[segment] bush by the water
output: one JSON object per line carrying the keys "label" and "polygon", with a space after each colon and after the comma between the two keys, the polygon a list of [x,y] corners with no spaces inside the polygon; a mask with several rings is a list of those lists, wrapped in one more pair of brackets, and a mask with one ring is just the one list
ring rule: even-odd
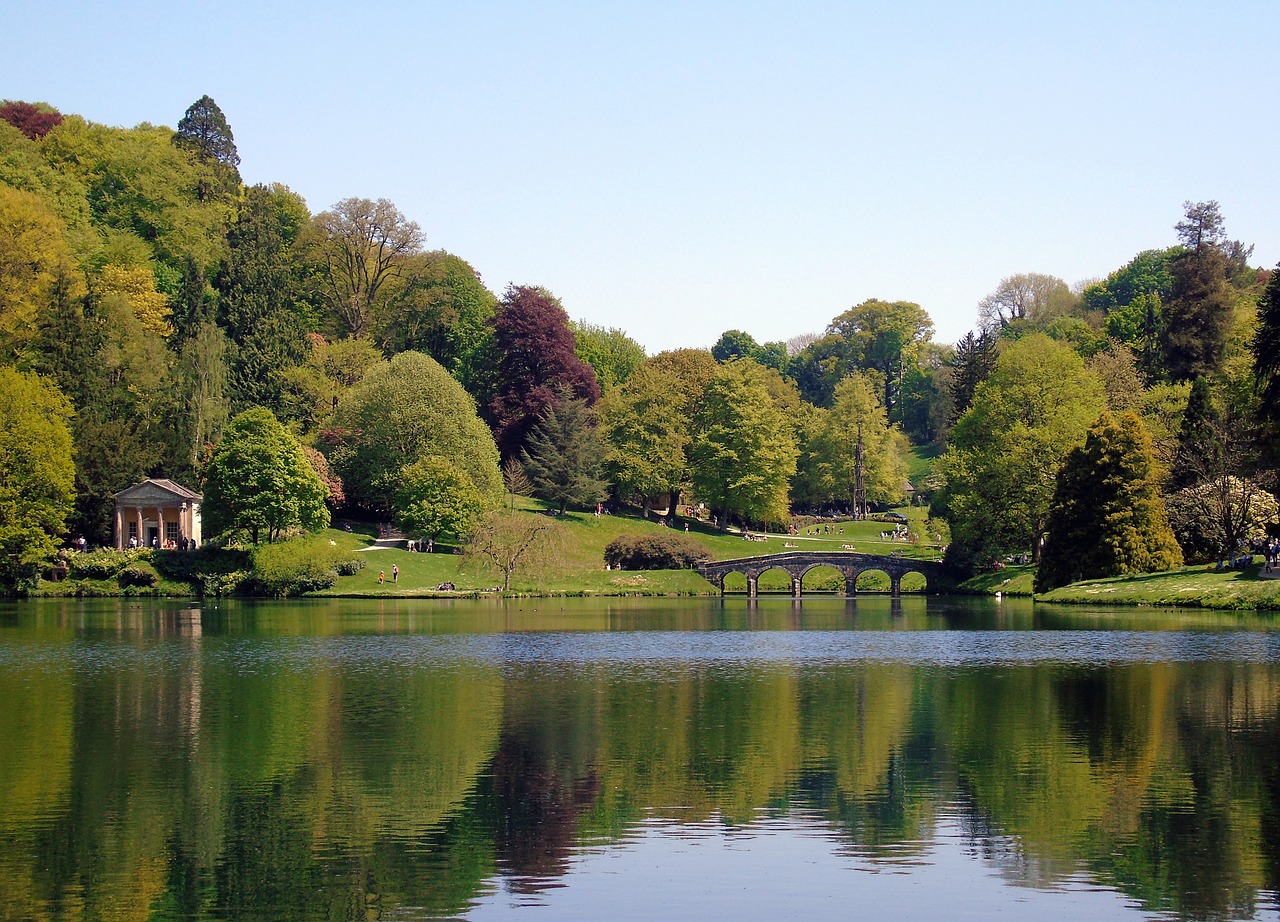
{"label": "bush by the water", "polygon": [[145,562],[138,562],[129,565],[120,570],[117,577],[120,586],[124,588],[150,588],[156,586],[161,579],[154,567]]}
{"label": "bush by the water", "polygon": [[622,535],[610,542],[605,550],[605,562],[614,569],[638,570],[679,569],[693,569],[712,560],[712,553],[697,540],[681,533],[662,533],[646,535]]}
{"label": "bush by the water", "polygon": [[151,559],[152,552],[146,549],[120,550],[103,548],[92,552],[71,554],[68,559],[69,576],[73,579],[96,580],[111,580],[116,578],[124,568],[140,560]]}
{"label": "bush by the water", "polygon": [[307,537],[259,546],[254,553],[252,578],[258,590],[265,594],[278,597],[299,595],[311,591],[330,588],[337,583],[339,562],[344,562],[344,552],[323,537]]}
{"label": "bush by the water", "polygon": [[335,568],[336,572],[341,576],[354,576],[367,565],[363,558],[350,558],[352,559],[340,560],[336,563]]}

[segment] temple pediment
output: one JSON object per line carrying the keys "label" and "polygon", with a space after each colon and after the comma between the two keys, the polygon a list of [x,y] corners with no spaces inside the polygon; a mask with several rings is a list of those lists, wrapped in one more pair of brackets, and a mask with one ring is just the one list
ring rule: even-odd
{"label": "temple pediment", "polygon": [[150,506],[180,506],[185,503],[202,501],[202,496],[171,481],[157,480],[152,479],[136,484],[114,495],[119,505]]}

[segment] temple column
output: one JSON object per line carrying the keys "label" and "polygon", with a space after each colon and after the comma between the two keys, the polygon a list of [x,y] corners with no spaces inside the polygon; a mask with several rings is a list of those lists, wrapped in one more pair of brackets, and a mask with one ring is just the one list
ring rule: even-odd
{"label": "temple column", "polygon": [[137,546],[140,547],[144,546],[145,540],[145,531],[143,515],[143,508],[140,506],[135,508],[137,525]]}
{"label": "temple column", "polygon": [[157,507],[157,547],[162,549],[165,545],[165,534],[163,508],[158,506]]}
{"label": "temple column", "polygon": [[124,538],[123,533],[124,527],[122,511],[117,502],[115,510],[115,545],[117,550],[123,550],[124,546]]}

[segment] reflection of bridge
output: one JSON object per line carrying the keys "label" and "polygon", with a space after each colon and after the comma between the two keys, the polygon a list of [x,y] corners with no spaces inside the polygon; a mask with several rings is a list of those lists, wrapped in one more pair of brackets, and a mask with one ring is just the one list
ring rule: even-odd
{"label": "reflection of bridge", "polygon": [[746,577],[748,597],[758,596],[758,580],[761,574],[772,569],[783,570],[791,576],[793,597],[800,597],[803,576],[816,567],[832,567],[845,577],[845,595],[856,595],[855,582],[861,573],[868,571],[882,571],[890,578],[892,596],[901,595],[901,578],[908,573],[919,573],[925,577],[928,592],[940,592],[951,585],[951,578],[941,563],[901,557],[848,552],[793,552],[717,561],[698,567],[698,573],[718,587],[724,595],[724,578],[731,573],[741,573]]}

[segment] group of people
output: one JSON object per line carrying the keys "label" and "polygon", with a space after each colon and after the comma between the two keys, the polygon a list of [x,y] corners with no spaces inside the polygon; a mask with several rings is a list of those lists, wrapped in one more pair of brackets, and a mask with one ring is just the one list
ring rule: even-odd
{"label": "group of people", "polygon": [[1273,537],[1266,540],[1262,549],[1264,557],[1264,572],[1269,573],[1280,568],[1280,538]]}

